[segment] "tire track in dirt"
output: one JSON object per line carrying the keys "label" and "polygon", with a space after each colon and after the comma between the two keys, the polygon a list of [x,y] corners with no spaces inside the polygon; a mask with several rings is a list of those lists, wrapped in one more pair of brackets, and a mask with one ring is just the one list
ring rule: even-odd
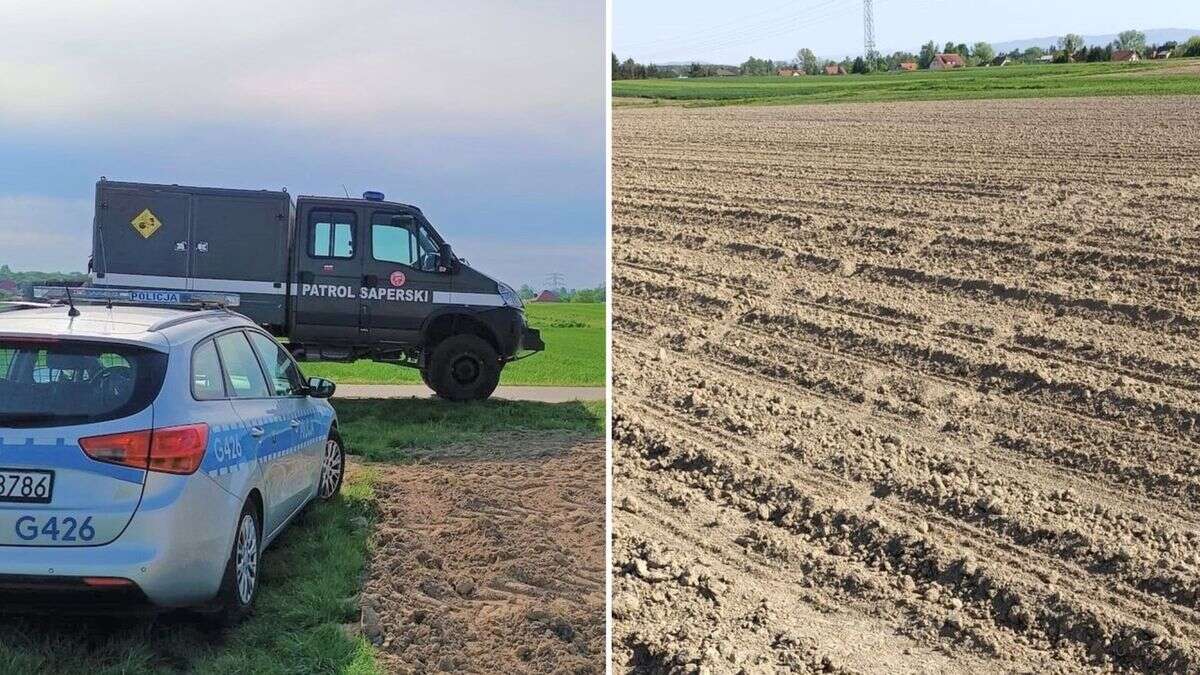
{"label": "tire track in dirt", "polygon": [[604,442],[574,435],[521,432],[493,436],[486,447],[469,446],[446,448],[441,455],[454,460],[399,466],[371,464],[381,513],[363,602],[377,618],[381,659],[390,672],[544,672],[601,673],[604,668]]}
{"label": "tire track in dirt", "polygon": [[[1178,171],[1200,160],[1200,120],[1187,114],[1195,99],[1141,99],[758,108],[618,110],[614,120],[614,645],[617,668],[642,672],[779,668],[797,671],[1187,671],[1200,669],[1200,320],[1193,302],[1200,273],[1200,175]],[[1135,133],[1124,120],[1158,119]]]}

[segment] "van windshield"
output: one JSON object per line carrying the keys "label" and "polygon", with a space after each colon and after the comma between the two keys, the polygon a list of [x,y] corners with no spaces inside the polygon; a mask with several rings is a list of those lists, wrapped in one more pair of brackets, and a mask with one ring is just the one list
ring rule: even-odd
{"label": "van windshield", "polygon": [[0,339],[0,427],[46,427],[94,423],[128,416],[142,410],[152,402],[161,388],[166,370],[167,354],[120,344],[83,342],[25,342],[18,340]]}

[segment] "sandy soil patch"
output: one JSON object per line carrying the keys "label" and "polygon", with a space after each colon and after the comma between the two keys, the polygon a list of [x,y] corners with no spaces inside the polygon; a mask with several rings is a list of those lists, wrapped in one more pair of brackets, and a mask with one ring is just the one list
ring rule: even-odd
{"label": "sandy soil patch", "polygon": [[490,440],[487,446],[455,447],[443,454],[453,460],[404,466],[370,465],[379,475],[376,488],[380,510],[373,559],[362,602],[378,620],[381,660],[391,672],[477,672],[602,673],[604,664],[604,441],[559,434],[507,434]]}
{"label": "sandy soil patch", "polygon": [[1200,671],[1200,232],[1200,122],[1196,98],[1123,98],[706,109],[624,108],[614,111],[614,643],[617,671],[1077,672],[1122,669],[1162,672]]}

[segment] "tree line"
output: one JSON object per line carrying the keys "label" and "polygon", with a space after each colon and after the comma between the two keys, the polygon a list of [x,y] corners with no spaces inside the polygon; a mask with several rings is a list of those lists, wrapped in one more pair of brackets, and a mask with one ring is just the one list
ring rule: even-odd
{"label": "tree line", "polygon": [[[559,302],[584,303],[601,303],[606,301],[606,289],[602,286],[592,288],[570,289],[564,287],[545,289],[555,294]],[[524,301],[533,300],[540,293],[526,283],[517,290],[518,294]]]}
{"label": "tree line", "polygon": [[1136,30],[1122,31],[1109,45],[1087,47],[1081,35],[1070,33],[1044,48],[1036,46],[999,55],[989,42],[977,42],[972,45],[950,41],[942,45],[930,40],[915,53],[898,51],[888,55],[874,54],[837,61],[819,58],[810,48],[801,48],[790,62],[751,57],[737,67],[695,63],[665,66],[652,64],[640,64],[629,58],[622,62],[612,54],[612,80],[690,77],[709,77],[721,75],[765,76],[774,74],[781,69],[797,69],[811,76],[825,73],[827,67],[837,65],[845,73],[862,74],[900,69],[903,63],[915,63],[919,69],[927,69],[939,54],[959,54],[968,66],[988,65],[999,56],[1015,63],[1035,64],[1050,61],[1057,63],[1111,61],[1115,51],[1133,51],[1143,58],[1152,58],[1160,52],[1168,52],[1174,57],[1200,57],[1200,36],[1194,36],[1184,43],[1168,42],[1161,44],[1148,44],[1144,33]]}

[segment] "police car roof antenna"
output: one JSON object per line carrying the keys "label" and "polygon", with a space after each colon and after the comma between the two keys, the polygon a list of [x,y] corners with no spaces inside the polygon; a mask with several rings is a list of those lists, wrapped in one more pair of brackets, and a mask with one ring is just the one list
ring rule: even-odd
{"label": "police car roof antenna", "polygon": [[69,286],[64,283],[63,288],[64,288],[69,306],[68,316],[73,318],[79,316],[80,314],[79,310],[75,307]]}

